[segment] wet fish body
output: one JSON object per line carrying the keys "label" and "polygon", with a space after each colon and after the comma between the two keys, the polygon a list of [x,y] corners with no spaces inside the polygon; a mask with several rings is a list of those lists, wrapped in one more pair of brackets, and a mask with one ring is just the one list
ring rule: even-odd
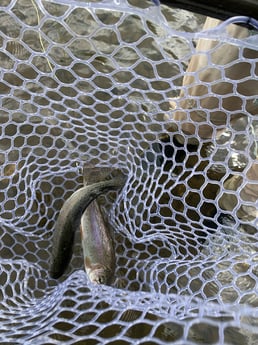
{"label": "wet fish body", "polygon": [[91,282],[98,284],[110,284],[114,281],[115,267],[115,249],[111,230],[105,222],[97,200],[94,200],[87,208],[84,213],[81,220],[81,237],[84,259],[85,270]]}
{"label": "wet fish body", "polygon": [[[98,284],[105,284],[109,285],[114,282],[115,268],[116,261],[115,260],[115,251],[113,237],[113,230],[106,221],[105,221],[97,199],[88,206],[83,215],[81,221],[81,239],[83,251],[85,270],[91,282]],[[92,167],[88,164],[84,168],[83,177],[84,181],[84,185],[89,185],[97,181],[98,182],[105,180],[111,173],[116,176],[121,176],[121,171],[118,169],[112,169],[109,167]]]}
{"label": "wet fish body", "polygon": [[104,181],[84,186],[72,194],[65,202],[60,212],[56,223],[53,241],[52,256],[50,266],[50,277],[57,279],[62,275],[70,262],[72,255],[72,250],[74,239],[75,231],[79,228],[82,216],[88,205],[100,195],[110,190],[121,188],[125,182],[125,175],[120,175],[110,180]]}

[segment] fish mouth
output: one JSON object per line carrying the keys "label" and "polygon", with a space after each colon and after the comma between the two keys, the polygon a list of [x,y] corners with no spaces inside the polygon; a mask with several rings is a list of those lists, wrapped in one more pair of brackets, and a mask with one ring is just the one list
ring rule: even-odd
{"label": "fish mouth", "polygon": [[104,266],[88,270],[88,276],[91,282],[95,284],[104,284],[106,285],[110,283],[111,277],[111,271],[105,267]]}
{"label": "fish mouth", "polygon": [[108,280],[109,280],[107,276],[107,272],[103,269],[99,268],[101,269],[95,269],[89,272],[88,275],[91,282],[95,284],[107,284]]}

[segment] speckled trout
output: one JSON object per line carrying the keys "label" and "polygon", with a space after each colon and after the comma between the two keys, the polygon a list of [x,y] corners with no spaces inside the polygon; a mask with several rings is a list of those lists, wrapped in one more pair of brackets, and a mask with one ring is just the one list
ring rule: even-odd
{"label": "speckled trout", "polygon": [[67,267],[71,259],[75,232],[79,227],[81,222],[81,231],[85,265],[86,270],[90,280],[96,283],[109,283],[113,274],[115,268],[114,257],[114,250],[112,241],[112,237],[104,223],[99,207],[96,203],[92,204],[89,210],[85,211],[94,200],[100,195],[111,190],[119,189],[124,185],[126,178],[124,175],[120,174],[109,180],[99,181],[103,176],[101,169],[106,170],[99,167],[99,176],[95,167],[95,183],[89,184],[88,181],[86,185],[75,192],[67,199],[61,209],[56,223],[53,241],[52,256],[50,266],[50,276],[56,279],[62,275]]}

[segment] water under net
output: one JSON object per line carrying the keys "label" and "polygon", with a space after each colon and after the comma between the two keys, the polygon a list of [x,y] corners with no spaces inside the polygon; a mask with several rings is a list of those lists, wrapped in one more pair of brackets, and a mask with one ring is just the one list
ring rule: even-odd
{"label": "water under net", "polygon": [[[1,212],[0,217],[1,261],[0,344],[111,344],[115,345],[138,344],[258,344],[258,319],[257,188],[258,184],[256,143],[258,134],[257,32],[251,29],[246,37],[234,38],[227,33],[228,25],[197,32],[175,30],[166,19],[168,8],[142,1],[140,8],[137,2],[115,1],[86,2],[80,1],[2,0],[0,7],[0,120],[1,124],[0,153]],[[106,193],[99,200],[103,213],[114,232],[116,257],[116,276],[118,283],[111,286],[92,284],[84,272],[79,230],[76,236],[72,260],[66,273],[58,281],[49,277],[49,266],[55,222],[64,201],[82,185],[83,168],[89,163],[97,166],[119,168],[128,176],[123,191]],[[199,70],[185,72],[193,55],[206,59],[206,65]],[[196,43],[200,40],[213,43],[210,49],[196,50]],[[237,52],[233,60],[226,60],[225,50]],[[212,133],[205,137],[202,131],[207,124]],[[183,80],[184,75],[192,79],[187,84]],[[194,93],[198,85],[201,93]],[[203,77],[208,70],[210,78]]]}

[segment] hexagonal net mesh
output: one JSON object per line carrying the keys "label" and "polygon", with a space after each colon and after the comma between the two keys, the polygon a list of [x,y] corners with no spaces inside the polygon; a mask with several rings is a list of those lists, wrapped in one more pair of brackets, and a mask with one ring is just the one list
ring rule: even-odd
{"label": "hexagonal net mesh", "polygon": [[[146,1],[139,5],[122,1],[83,2],[77,1],[2,0],[0,7],[0,32],[1,154],[1,314],[0,339],[2,344],[161,344],[171,342],[175,344],[256,344],[258,339],[257,316],[257,226],[258,164],[256,157],[258,91],[257,76],[257,35],[242,27],[237,38],[232,38],[223,25],[213,30],[195,33],[204,19],[164,7],[162,15],[159,8]],[[55,221],[63,203],[82,183],[82,167],[89,162],[97,166],[106,166],[123,169],[128,177],[123,191],[102,196],[100,202],[115,235],[117,283],[112,286],[91,284],[84,271],[81,244],[77,233],[73,257],[68,270],[59,280],[51,279],[48,272]],[[184,32],[177,31],[173,25],[183,26],[188,24]]]}

